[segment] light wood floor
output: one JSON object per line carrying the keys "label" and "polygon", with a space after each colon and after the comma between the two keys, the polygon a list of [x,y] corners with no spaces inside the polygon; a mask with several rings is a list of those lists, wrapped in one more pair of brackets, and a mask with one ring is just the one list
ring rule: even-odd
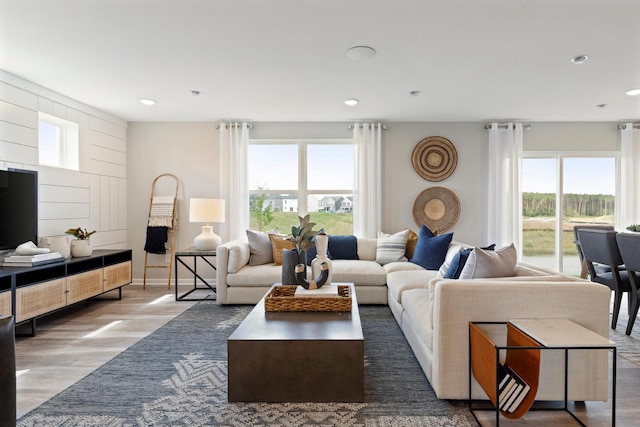
{"label": "light wood floor", "polygon": [[[147,286],[145,290],[139,285],[130,285],[123,288],[123,300],[94,301],[76,306],[72,311],[66,311],[38,320],[36,337],[16,337],[17,389],[17,408],[19,418],[91,372],[133,344],[192,306],[196,302],[174,301],[174,294],[163,286]],[[617,416],[616,426],[640,426],[640,367],[618,356]],[[537,425],[572,426],[578,425],[569,415],[561,411],[532,411],[516,423],[501,418],[500,425]],[[611,405],[606,402],[588,402],[577,407],[576,412],[590,426],[611,426]],[[485,411],[477,413],[484,426],[495,425],[494,412]],[[85,337],[90,333],[117,321],[121,322],[94,337]],[[152,303],[163,296],[167,296],[163,301]],[[20,328],[17,332],[29,330]]]}

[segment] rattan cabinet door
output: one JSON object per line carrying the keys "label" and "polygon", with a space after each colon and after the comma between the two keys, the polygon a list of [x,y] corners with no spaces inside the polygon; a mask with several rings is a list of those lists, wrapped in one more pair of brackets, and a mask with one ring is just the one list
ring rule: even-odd
{"label": "rattan cabinet door", "polygon": [[62,307],[66,305],[65,291],[66,289],[66,278],[61,278],[33,285],[16,288],[16,323],[22,321],[30,319]]}
{"label": "rattan cabinet door", "polygon": [[92,297],[102,293],[103,291],[103,268],[93,270],[73,275],[67,277],[67,304],[72,304]]}
{"label": "rattan cabinet door", "polygon": [[104,286],[103,291],[105,292],[131,283],[131,261],[121,263],[117,264],[108,266],[104,268]]}
{"label": "rattan cabinet door", "polygon": [[12,315],[11,298],[11,292],[9,289],[8,291],[0,292],[0,315],[3,315],[8,316]]}

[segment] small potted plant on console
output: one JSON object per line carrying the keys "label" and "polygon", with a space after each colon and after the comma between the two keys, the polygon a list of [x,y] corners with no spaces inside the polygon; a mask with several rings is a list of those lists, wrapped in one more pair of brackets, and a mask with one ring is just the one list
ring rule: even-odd
{"label": "small potted plant on console", "polygon": [[80,227],[73,229],[68,229],[65,234],[69,234],[77,238],[71,241],[70,250],[72,257],[86,257],[92,255],[92,248],[91,243],[89,237],[96,232],[95,230],[90,232],[85,228],[84,230]]}

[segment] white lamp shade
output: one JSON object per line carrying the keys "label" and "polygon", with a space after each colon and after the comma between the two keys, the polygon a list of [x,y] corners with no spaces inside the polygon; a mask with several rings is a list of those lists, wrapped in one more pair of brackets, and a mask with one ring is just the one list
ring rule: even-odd
{"label": "white lamp shade", "polygon": [[[212,199],[194,198],[190,200],[190,207],[189,218],[190,222],[201,222],[205,223],[214,222],[225,222],[225,201],[221,199]],[[194,246],[196,250],[215,250],[221,243],[221,238],[213,232],[213,228],[207,224],[202,227],[202,233],[194,239]]]}
{"label": "white lamp shade", "polygon": [[190,201],[190,211],[189,218],[190,222],[201,222],[205,223],[216,222],[225,222],[225,200],[221,199],[192,198]]}

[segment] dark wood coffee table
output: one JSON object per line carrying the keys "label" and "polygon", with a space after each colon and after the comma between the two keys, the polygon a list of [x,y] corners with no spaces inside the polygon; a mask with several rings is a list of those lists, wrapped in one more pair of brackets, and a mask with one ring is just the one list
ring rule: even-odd
{"label": "dark wood coffee table", "polygon": [[339,313],[327,312],[264,312],[264,297],[254,308],[228,339],[228,401],[236,402],[364,402],[364,340],[353,283],[349,284],[352,288],[352,312]]}

